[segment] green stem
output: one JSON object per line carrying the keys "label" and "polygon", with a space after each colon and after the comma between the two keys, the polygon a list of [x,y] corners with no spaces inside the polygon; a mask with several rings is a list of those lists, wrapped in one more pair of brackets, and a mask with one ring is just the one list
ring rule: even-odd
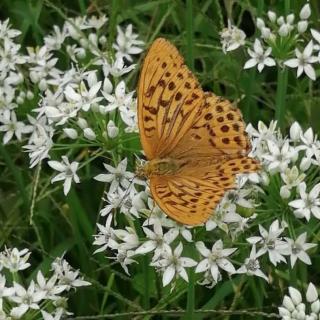
{"label": "green stem", "polygon": [[287,68],[278,68],[277,84],[276,101],[276,120],[278,121],[278,125],[281,130],[284,130],[285,120],[285,107],[287,89],[288,77],[288,72]]}
{"label": "green stem", "polygon": [[193,48],[194,44],[193,33],[193,0],[187,0],[186,3],[186,22],[187,42],[187,56],[186,54],[187,59],[187,63],[191,70],[195,69],[194,68],[194,63]]}
{"label": "green stem", "polygon": [[195,288],[194,283],[195,277],[195,273],[193,268],[190,268],[189,271],[189,279],[188,288],[187,299],[186,318],[187,320],[191,320],[194,319],[195,301]]}

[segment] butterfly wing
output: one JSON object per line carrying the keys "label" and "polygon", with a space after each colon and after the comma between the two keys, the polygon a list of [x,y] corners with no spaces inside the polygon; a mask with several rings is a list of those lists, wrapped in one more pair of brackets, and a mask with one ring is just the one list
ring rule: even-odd
{"label": "butterfly wing", "polygon": [[161,158],[166,156],[170,151],[174,149],[178,142],[186,133],[194,121],[199,109],[203,103],[204,97],[204,93],[200,87],[197,80],[186,66],[182,57],[174,46],[165,39],[160,38],[154,41],[147,54],[144,61],[140,77],[138,88],[138,118],[141,141],[145,154],[148,159]]}
{"label": "butterfly wing", "polygon": [[179,174],[170,176],[152,176],[150,179],[150,188],[153,196],[160,208],[169,216],[173,219],[183,224],[191,225],[195,225],[203,223],[213,214],[215,208],[220,201],[226,191],[234,188],[235,175],[239,173],[247,173],[257,171],[259,167],[258,161],[248,157],[241,157],[236,159],[226,161],[221,164],[199,168],[189,167],[184,168]]}
{"label": "butterfly wing", "polygon": [[250,149],[250,143],[246,133],[244,124],[241,113],[238,109],[234,108],[229,101],[210,93],[205,93],[204,104],[199,108],[198,113],[189,129],[176,146],[174,150],[170,153],[170,157],[177,159],[182,158],[214,158],[212,157],[232,158],[245,155]]}

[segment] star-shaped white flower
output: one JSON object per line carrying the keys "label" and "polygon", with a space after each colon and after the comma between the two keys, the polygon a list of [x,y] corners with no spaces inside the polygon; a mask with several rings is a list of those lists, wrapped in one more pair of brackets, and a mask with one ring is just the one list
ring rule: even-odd
{"label": "star-shaped white flower", "polygon": [[318,58],[312,55],[313,51],[313,41],[311,40],[302,52],[298,49],[296,47],[295,52],[296,58],[293,58],[288,60],[284,62],[285,65],[291,68],[297,68],[297,77],[300,77],[303,72],[312,80],[316,80],[316,74],[314,69],[312,65],[313,63],[318,62]]}
{"label": "star-shaped white flower", "polygon": [[303,182],[298,186],[298,190],[301,198],[293,201],[289,202],[289,206],[293,207],[295,210],[294,209],[294,213],[298,218],[302,218],[305,217],[308,221],[310,218],[311,214],[312,214],[318,219],[320,219],[320,200],[319,196],[320,190],[320,183],[316,184],[311,190],[308,194],[306,191],[307,186],[305,182]]}
{"label": "star-shaped white flower", "polygon": [[78,168],[79,164],[78,162],[74,162],[70,163],[67,157],[68,156],[62,156],[62,162],[56,161],[48,161],[48,165],[55,170],[59,171],[60,173],[53,178],[52,177],[51,183],[64,180],[64,194],[67,195],[70,190],[72,181],[76,182],[77,183],[81,182],[76,172]]}
{"label": "star-shaped white flower", "polygon": [[256,39],[253,48],[255,50],[248,49],[248,52],[251,58],[245,63],[244,68],[244,69],[248,69],[257,66],[259,73],[263,70],[265,66],[275,66],[276,64],[275,60],[273,58],[269,57],[272,51],[271,47],[268,47],[265,52],[261,44],[260,40]]}
{"label": "star-shaped white flower", "polygon": [[306,243],[307,235],[306,231],[300,235],[298,237],[296,240],[294,240],[290,238],[285,238],[289,245],[290,250],[289,255],[290,253],[290,257],[291,267],[294,267],[295,264],[298,258],[301,261],[306,264],[311,265],[311,261],[309,255],[305,252],[308,250],[316,246],[317,246],[317,244],[311,243]]}
{"label": "star-shaped white flower", "polygon": [[204,272],[210,270],[213,280],[217,283],[220,276],[219,268],[231,274],[235,273],[236,271],[233,265],[228,259],[229,256],[237,250],[237,248],[233,248],[223,249],[223,243],[220,239],[213,244],[211,251],[208,249],[206,247],[202,241],[196,242],[196,247],[197,249],[205,259],[204,259],[197,265],[195,273]]}
{"label": "star-shaped white flower", "polygon": [[164,286],[168,285],[173,279],[176,276],[181,276],[184,280],[188,282],[188,277],[187,273],[185,269],[187,267],[192,267],[198,264],[197,262],[190,258],[186,257],[181,257],[182,252],[183,250],[183,246],[181,241],[172,253],[172,250],[170,246],[167,251],[166,251],[162,259],[161,259],[150,264],[156,267],[163,271],[163,275],[162,280]]}

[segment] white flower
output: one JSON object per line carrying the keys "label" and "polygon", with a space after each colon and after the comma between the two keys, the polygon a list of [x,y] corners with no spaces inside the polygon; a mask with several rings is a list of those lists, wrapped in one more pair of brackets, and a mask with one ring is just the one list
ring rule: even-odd
{"label": "white flower", "polygon": [[298,259],[302,261],[304,263],[309,265],[312,263],[311,262],[310,258],[306,252],[308,250],[316,246],[317,246],[317,244],[311,243],[306,243],[307,234],[308,233],[304,232],[295,240],[289,238],[285,238],[289,245],[290,252],[289,250],[290,257],[291,267],[293,267]]}
{"label": "white flower", "polygon": [[116,240],[121,241],[123,242],[118,244],[115,248],[115,249],[127,251],[130,250],[137,248],[139,245],[139,239],[136,233],[134,228],[128,227],[125,228],[127,229],[114,229],[113,231],[114,237],[115,235]]}
{"label": "white flower", "polygon": [[167,249],[169,251],[170,243],[174,241],[178,235],[177,230],[176,232],[168,231],[167,233],[163,234],[162,226],[159,221],[154,223],[153,227],[154,231],[151,231],[149,228],[143,227],[143,230],[146,235],[148,239],[138,248],[136,249],[135,254],[145,254],[154,251],[153,261],[157,260]]}
{"label": "white flower", "polygon": [[107,164],[103,164],[105,168],[109,173],[107,174],[100,174],[93,178],[98,181],[103,182],[111,183],[108,193],[112,193],[116,191],[120,186],[124,188],[124,189],[128,189],[133,178],[134,178],[134,174],[132,172],[126,171],[127,165],[127,158],[125,158],[119,163],[117,167],[111,167],[113,166]]}
{"label": "white flower", "polygon": [[32,132],[32,126],[28,125],[26,125],[22,122],[21,121],[17,121],[17,119],[16,115],[14,111],[11,111],[11,113],[4,113],[3,117],[0,117],[0,132],[5,132],[5,134],[3,137],[3,143],[6,144],[11,140],[14,135],[16,136],[20,142],[22,138],[22,134],[24,134]]}
{"label": "white flower", "polygon": [[[87,111],[91,108],[91,106],[100,102],[103,98],[97,96],[102,84],[101,80],[98,83],[95,74],[93,72],[88,75],[87,80],[87,87],[84,82],[81,82],[77,92],[72,86],[67,86],[64,92],[66,99],[71,103],[75,104],[78,108],[82,108],[82,110]],[[88,85],[89,91],[87,88]]]}
{"label": "white flower", "polygon": [[47,298],[51,300],[55,300],[59,298],[59,294],[60,294],[66,289],[66,285],[59,285],[56,283],[58,278],[57,279],[57,275],[54,274],[52,277],[47,280],[46,279],[43,275],[41,271],[38,271],[37,276],[37,286],[39,290],[44,292],[45,294],[45,298]]}
{"label": "white flower", "polygon": [[105,109],[108,112],[112,111],[123,106],[128,107],[132,102],[132,100],[133,92],[126,94],[125,91],[125,82],[122,80],[117,86],[115,89],[115,93],[116,94],[112,95],[106,92],[102,91],[102,93],[105,98],[109,103]]}
{"label": "white flower", "polygon": [[235,50],[241,46],[245,45],[245,40],[246,36],[244,32],[240,29],[233,25],[232,25],[230,20],[228,20],[228,27],[223,29],[220,33],[222,48],[222,49],[224,53]]}
{"label": "white flower", "polygon": [[132,59],[131,55],[140,54],[143,50],[143,49],[139,47],[141,46],[145,43],[141,40],[137,40],[138,36],[138,34],[133,33],[132,30],[132,26],[130,23],[126,28],[126,29],[124,33],[120,26],[117,26],[117,30],[118,32],[116,40],[116,43],[112,45],[116,50],[117,51],[116,55],[117,59],[119,57],[123,57],[127,59],[131,63]]}
{"label": "white flower", "polygon": [[28,268],[31,264],[27,262],[31,253],[28,249],[24,249],[20,251],[16,248],[12,248],[14,249],[7,249],[4,251],[0,253],[0,266],[2,266],[10,270],[10,272],[14,273],[20,270],[24,270]]}
{"label": "white flower", "polygon": [[284,172],[281,173],[281,177],[285,185],[281,187],[280,192],[280,194],[285,195],[287,195],[282,198],[289,198],[291,193],[290,190],[293,188],[298,186],[304,179],[306,175],[304,173],[300,173],[297,167],[293,166],[291,169],[287,168]]}
{"label": "white flower", "polygon": [[53,138],[53,130],[51,127],[47,130],[44,126],[40,125],[36,125],[33,133],[29,140],[29,144],[22,147],[29,153],[30,163],[30,168],[32,168],[44,159],[49,157],[49,152],[53,145],[52,136]]}
{"label": "white flower", "polygon": [[98,30],[99,29],[108,21],[108,17],[107,19],[106,15],[102,15],[98,17],[94,15],[93,14],[86,22],[87,26],[89,26]]}
{"label": "white flower", "polygon": [[181,241],[172,253],[172,249],[169,246],[165,253],[164,252],[163,258],[157,261],[151,263],[151,265],[156,267],[163,271],[163,275],[162,280],[164,286],[168,285],[173,279],[176,275],[176,277],[180,276],[186,281],[188,282],[188,277],[187,273],[185,269],[187,267],[192,267],[198,264],[197,262],[190,258],[186,257],[181,257],[181,256],[183,250],[183,246]]}
{"label": "white flower", "polygon": [[276,64],[274,59],[268,56],[270,55],[272,50],[270,47],[266,49],[266,51],[263,50],[261,43],[259,39],[256,39],[254,43],[253,51],[250,49],[248,49],[248,52],[251,58],[245,63],[244,68],[245,69],[251,68],[256,66],[257,64],[258,71],[261,72],[265,66],[275,66]]}
{"label": "white flower", "polygon": [[[7,288],[6,286],[5,288],[6,280],[5,276],[4,276],[0,274],[0,300],[5,297],[10,297],[14,295],[15,291],[13,287]],[[0,262],[1,264],[1,260]],[[0,317],[1,320],[1,316]],[[1,312],[0,314],[1,315]]]}
{"label": "white flower", "polygon": [[128,275],[130,275],[129,272],[127,265],[138,262],[131,258],[135,254],[133,250],[124,250],[120,248],[119,247],[116,257],[111,257],[111,259],[115,260],[120,263],[122,267]]}
{"label": "white flower", "polygon": [[289,141],[287,139],[283,142],[282,146],[276,145],[278,144],[271,140],[267,141],[268,148],[270,153],[268,154],[262,155],[264,159],[268,160],[268,169],[273,173],[278,172],[282,172],[286,170],[289,164],[297,159],[298,154],[297,150],[289,145]]}
{"label": "white flower", "polygon": [[77,183],[81,182],[76,172],[78,168],[79,164],[78,162],[74,162],[70,163],[67,157],[68,156],[62,156],[62,162],[54,161],[48,161],[48,165],[55,170],[59,171],[60,173],[53,178],[52,177],[51,183],[64,180],[64,194],[67,195],[70,190],[72,181],[76,182]]}
{"label": "white flower", "polygon": [[101,252],[105,250],[109,247],[111,247],[111,241],[114,237],[113,233],[113,229],[111,226],[112,221],[113,217],[114,216],[110,215],[107,218],[104,226],[100,224],[96,223],[99,230],[99,233],[96,235],[94,235],[95,239],[93,243],[93,244],[101,247],[94,251],[94,253],[96,253]]}
{"label": "white flower", "polygon": [[318,58],[314,56],[312,56],[313,48],[313,44],[312,39],[305,48],[303,52],[301,52],[296,48],[295,50],[296,58],[290,59],[284,62],[285,65],[291,68],[297,68],[297,77],[300,77],[303,72],[312,80],[316,80],[316,76],[314,68],[312,67],[312,63],[318,62]]}
{"label": "white flower", "polygon": [[59,257],[55,259],[51,266],[54,272],[58,279],[58,284],[66,287],[66,290],[70,290],[72,288],[91,285],[91,283],[87,281],[84,281],[82,277],[79,277],[79,270],[74,270],[65,259]]}
{"label": "white flower", "polygon": [[298,189],[301,199],[294,200],[290,202],[289,201],[289,206],[293,207],[295,210],[294,209],[294,214],[299,218],[305,217],[308,221],[310,218],[311,214],[312,214],[318,219],[320,219],[320,200],[319,196],[320,190],[320,183],[316,184],[309,193],[305,192],[307,187],[305,182],[302,182],[298,187]]}
{"label": "white flower", "polygon": [[63,314],[63,310],[62,309],[58,310],[55,314],[55,315],[50,314],[43,310],[41,310],[41,315],[42,313],[43,320],[60,320]]}
{"label": "white flower", "polygon": [[249,258],[246,258],[244,263],[237,271],[237,273],[241,273],[239,274],[245,273],[249,275],[254,275],[260,277],[264,279],[268,282],[268,279],[266,275],[260,270],[260,264],[258,260],[258,256],[256,252],[256,247],[257,246],[253,245],[251,250]]}
{"label": "white flower", "polygon": [[261,236],[256,236],[248,238],[247,237],[247,241],[252,244],[258,244],[262,245],[262,246],[257,253],[257,256],[260,256],[268,252],[269,258],[272,264],[276,266],[280,262],[287,262],[283,255],[288,254],[288,247],[287,243],[279,238],[281,234],[284,230],[284,228],[280,228],[278,219],[276,220],[269,226],[269,233],[263,226],[259,225],[259,229]]}
{"label": "white flower", "polygon": [[40,309],[39,305],[40,301],[44,299],[46,295],[46,291],[38,290],[33,280],[32,280],[27,290],[19,284],[15,282],[14,281],[14,285],[15,295],[10,298],[13,301],[20,305],[17,307],[12,309],[12,311],[11,315],[19,314],[19,318],[20,317],[31,308],[32,309]]}
{"label": "white flower", "polygon": [[125,66],[123,57],[119,56],[112,64],[110,64],[106,61],[104,61],[103,65],[103,69],[104,75],[106,78],[110,74],[115,77],[120,77],[125,74],[133,70],[136,66],[136,64],[132,64],[127,67]]}
{"label": "white flower", "polygon": [[232,263],[228,259],[229,256],[235,252],[238,248],[233,248],[223,249],[223,243],[220,239],[213,244],[211,251],[206,248],[205,244],[201,241],[196,243],[196,247],[197,249],[205,259],[199,262],[197,266],[195,271],[196,273],[203,272],[210,270],[212,277],[215,282],[219,282],[218,281],[220,275],[219,268],[231,274],[235,273],[236,271]]}

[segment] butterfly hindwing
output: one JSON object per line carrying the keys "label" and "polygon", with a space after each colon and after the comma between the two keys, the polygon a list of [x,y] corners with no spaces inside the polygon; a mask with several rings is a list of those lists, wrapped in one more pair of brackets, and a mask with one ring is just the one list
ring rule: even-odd
{"label": "butterfly hindwing", "polygon": [[194,225],[200,224],[206,221],[214,212],[214,210],[226,191],[235,187],[235,175],[239,173],[248,173],[258,171],[259,165],[257,161],[248,157],[241,157],[236,159],[225,161],[220,164],[197,168],[190,168],[186,167],[176,175],[159,177],[161,176],[152,176],[150,180],[150,186],[152,194],[157,203],[163,211],[167,213],[171,218],[183,224]]}

